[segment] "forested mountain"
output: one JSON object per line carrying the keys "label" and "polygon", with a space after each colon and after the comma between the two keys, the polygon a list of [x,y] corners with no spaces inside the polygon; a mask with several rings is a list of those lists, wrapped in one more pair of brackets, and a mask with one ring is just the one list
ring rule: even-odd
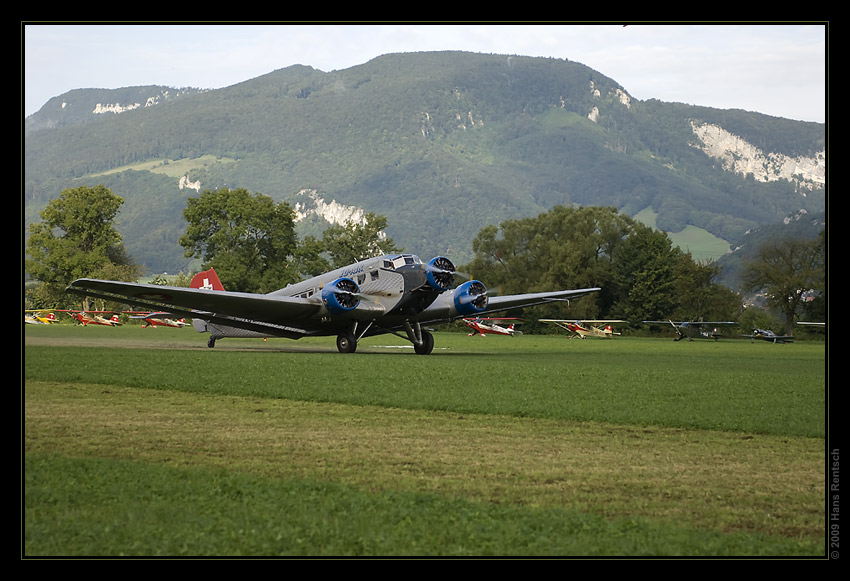
{"label": "forested mountain", "polygon": [[571,204],[613,206],[630,215],[651,207],[659,228],[675,232],[691,224],[733,243],[754,227],[776,223],[803,210],[813,214],[825,211],[825,125],[787,120],[756,113],[632,99],[619,83],[581,64],[557,59],[447,52],[386,55],[344,71],[322,72],[306,66],[292,66],[221,90],[168,92],[162,86],[114,90],[75,90],[52,100],[25,122],[25,222],[37,220],[41,208],[64,189],[101,183],[126,200],[118,219],[128,252],[154,272],[185,270],[188,265],[176,240],[185,229],[182,214],[188,197],[219,188],[242,188],[300,205],[298,210],[344,219],[360,210],[388,217],[387,233],[403,249],[428,257],[444,253],[460,264],[471,257],[471,241],[483,226]]}

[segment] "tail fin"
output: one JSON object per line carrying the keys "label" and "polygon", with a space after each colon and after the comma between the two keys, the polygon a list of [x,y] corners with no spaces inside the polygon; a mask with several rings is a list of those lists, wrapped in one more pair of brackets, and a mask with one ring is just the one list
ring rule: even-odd
{"label": "tail fin", "polygon": [[210,269],[199,273],[194,276],[191,282],[190,288],[223,291],[225,290],[219,279],[214,269]]}

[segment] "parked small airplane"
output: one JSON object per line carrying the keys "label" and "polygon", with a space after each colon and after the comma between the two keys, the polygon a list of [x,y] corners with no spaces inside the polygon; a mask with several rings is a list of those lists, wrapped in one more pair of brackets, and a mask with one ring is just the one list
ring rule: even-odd
{"label": "parked small airplane", "polygon": [[[540,319],[541,322],[552,323],[572,333],[569,337],[571,339],[577,337],[584,339],[588,336],[611,338],[615,335],[621,335],[613,331],[611,323],[622,323],[626,321],[622,320],[588,320],[590,319],[578,320],[546,319]],[[605,328],[592,325],[589,323],[605,324]]]}
{"label": "parked small airplane", "polygon": [[677,322],[669,321],[643,321],[644,324],[669,324],[673,326],[678,336],[673,341],[679,341],[686,338],[691,342],[695,338],[706,338],[716,340],[723,336],[719,331],[717,327],[724,326],[737,326],[738,323],[729,321],[723,322],[709,322],[697,321]]}
{"label": "parked small airplane", "polygon": [[[473,336],[477,334],[484,336],[488,334],[508,335],[512,336],[521,334],[523,333],[514,327],[518,322],[522,322],[522,319],[514,318],[485,318],[478,317],[474,318],[463,318],[462,322],[473,330],[468,336]],[[498,324],[504,322],[512,321],[506,326]]]}
{"label": "parked small airplane", "polygon": [[789,335],[784,335],[780,336],[775,334],[774,331],[755,328],[750,335],[741,335],[744,337],[751,338],[752,343],[755,339],[759,339],[774,343],[780,343],[793,342],[794,337]]}
{"label": "parked small airplane", "polygon": [[[27,324],[51,324],[57,322],[54,313],[41,310],[24,310],[24,322]],[[33,315],[27,313],[37,313]]]}
{"label": "parked small airplane", "polygon": [[150,312],[133,314],[135,311],[125,311],[125,313],[131,314],[131,319],[142,319],[145,323],[142,328],[162,326],[173,327],[183,327],[189,324],[183,319],[176,319],[167,318],[170,314],[166,312]]}
{"label": "parked small airplane", "polygon": [[[423,325],[579,297],[601,289],[592,288],[489,297],[485,285],[478,280],[469,280],[455,287],[456,271],[450,259],[438,257],[424,263],[413,254],[397,254],[367,259],[297,283],[267,294],[260,294],[198,288],[182,288],[102,280],[78,279],[67,288],[68,292],[120,302],[192,319],[195,330],[211,333],[208,346],[213,347],[216,340],[226,337],[281,337],[295,339],[311,336],[337,336],[337,349],[344,353],[354,352],[361,338],[390,332],[411,341],[417,354],[430,354],[434,346],[433,336]],[[214,271],[207,271],[199,277],[209,288],[216,289]]]}
{"label": "parked small airplane", "polygon": [[79,323],[85,326],[90,324],[108,326],[118,326],[122,325],[117,314],[108,319],[100,315],[105,314],[114,313],[111,311],[67,311],[71,317],[75,319]]}

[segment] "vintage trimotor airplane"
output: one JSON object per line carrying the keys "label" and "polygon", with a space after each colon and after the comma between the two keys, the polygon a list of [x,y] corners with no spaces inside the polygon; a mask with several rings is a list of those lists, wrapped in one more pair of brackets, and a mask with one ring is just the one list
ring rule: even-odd
{"label": "vintage trimotor airplane", "polygon": [[774,343],[780,343],[793,342],[794,337],[789,335],[777,335],[771,330],[767,330],[756,328],[752,330],[752,334],[746,335],[742,335],[743,337],[750,338],[752,343],[756,339],[758,339]]}
{"label": "vintage trimotor airplane", "polygon": [[679,341],[686,338],[691,342],[695,338],[702,338],[718,340],[722,336],[717,327],[724,326],[736,326],[739,324],[731,321],[715,322],[691,321],[684,321],[676,322],[670,320],[666,321],[643,321],[644,324],[668,324],[672,325],[678,335],[673,341]]}
{"label": "vintage trimotor airplane", "polygon": [[80,278],[67,287],[68,292],[120,302],[192,319],[195,330],[210,333],[208,346],[213,347],[217,340],[226,337],[280,337],[294,339],[312,336],[337,336],[337,349],[344,353],[354,352],[361,338],[390,332],[411,341],[417,354],[430,354],[434,346],[433,335],[422,326],[554,301],[567,300],[600,290],[592,288],[489,297],[484,283],[471,279],[455,287],[456,269],[449,259],[438,256],[425,264],[413,254],[397,254],[367,259],[297,283],[267,294],[261,294],[213,290],[221,287],[213,270],[203,272],[193,286],[205,286],[209,288],[182,288]]}
{"label": "vintage trimotor airplane", "polygon": [[[578,320],[548,319],[540,319],[541,322],[552,323],[572,333],[569,337],[570,339],[577,337],[584,339],[588,336],[611,338],[615,335],[620,335],[620,333],[614,332],[611,323],[624,323],[624,320],[592,320],[588,319]],[[592,324],[604,324],[604,327],[599,327]]]}
{"label": "vintage trimotor airplane", "polygon": [[[508,336],[520,335],[523,333],[516,328],[516,324],[522,322],[522,319],[516,318],[490,318],[474,317],[472,318],[463,318],[461,322],[472,329],[472,331],[469,336],[479,335],[483,337],[487,334],[510,335]],[[506,327],[498,323],[504,323],[510,322]]]}

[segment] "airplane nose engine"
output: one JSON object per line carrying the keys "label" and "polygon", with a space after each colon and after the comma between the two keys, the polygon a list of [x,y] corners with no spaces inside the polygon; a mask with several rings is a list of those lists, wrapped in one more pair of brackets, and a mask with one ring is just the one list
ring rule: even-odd
{"label": "airplane nose engine", "polygon": [[360,290],[357,284],[351,278],[340,278],[326,285],[322,289],[321,294],[323,303],[328,310],[333,314],[340,314],[351,310],[357,307],[360,301],[359,294]]}
{"label": "airplane nose engine", "polygon": [[471,315],[479,313],[485,310],[488,305],[489,299],[487,295],[487,290],[484,284],[479,281],[473,280],[462,284],[455,289],[453,298],[456,312],[461,315]]}
{"label": "airplane nose engine", "polygon": [[435,290],[442,291],[448,290],[454,286],[455,279],[454,274],[456,270],[454,265],[448,258],[442,257],[437,257],[429,261],[426,267],[428,285]]}

